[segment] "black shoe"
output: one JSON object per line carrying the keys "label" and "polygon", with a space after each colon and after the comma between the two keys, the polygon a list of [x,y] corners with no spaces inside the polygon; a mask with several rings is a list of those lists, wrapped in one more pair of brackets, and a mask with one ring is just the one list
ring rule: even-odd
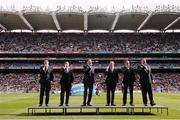
{"label": "black shoe", "polygon": [[61,106],[63,106],[63,104],[58,105]]}
{"label": "black shoe", "polygon": [[144,106],[147,106],[147,104],[144,104]]}
{"label": "black shoe", "polygon": [[104,105],[107,106],[109,106],[109,104]]}
{"label": "black shoe", "polygon": [[134,106],[134,104],[130,104],[130,106]]}
{"label": "black shoe", "polygon": [[93,106],[90,104],[90,103],[86,105],[88,106]]}
{"label": "black shoe", "polygon": [[86,106],[86,104],[82,104],[81,106]]}
{"label": "black shoe", "polygon": [[67,103],[66,106],[69,106]]}
{"label": "black shoe", "polygon": [[111,104],[111,106],[117,106],[115,104]]}
{"label": "black shoe", "polygon": [[155,106],[157,104],[153,103],[152,102],[151,106]]}
{"label": "black shoe", "polygon": [[122,106],[126,106],[126,104],[122,104]]}
{"label": "black shoe", "polygon": [[42,107],[42,104],[39,104],[39,107]]}
{"label": "black shoe", "polygon": [[46,104],[46,107],[48,107],[48,104]]}

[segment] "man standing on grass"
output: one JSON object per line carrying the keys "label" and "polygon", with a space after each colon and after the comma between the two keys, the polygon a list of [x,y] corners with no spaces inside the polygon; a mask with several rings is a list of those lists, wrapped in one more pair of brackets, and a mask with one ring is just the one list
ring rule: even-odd
{"label": "man standing on grass", "polygon": [[124,63],[124,67],[122,68],[123,78],[123,82],[122,80],[123,86],[123,106],[127,105],[126,104],[127,98],[127,93],[129,87],[130,99],[130,105],[133,106],[134,106],[133,103],[133,87],[134,83],[136,80],[135,74],[135,70],[130,66],[130,64],[129,60],[125,60]]}
{"label": "man standing on grass", "polygon": [[114,102],[115,92],[116,86],[118,82],[119,78],[118,74],[118,70],[116,68],[115,70],[115,65],[114,61],[111,61],[106,69],[105,73],[104,73],[106,77],[105,84],[106,82],[107,90],[107,97],[106,95],[107,102],[106,106],[109,106],[110,104],[111,101],[111,106],[115,106]]}
{"label": "man standing on grass", "polygon": [[74,78],[72,70],[70,68],[68,60],[67,62],[66,60],[64,68],[59,72],[63,75],[62,76],[60,82],[61,88],[60,101],[61,99],[60,104],[59,106],[63,106],[64,102],[64,97],[66,92],[66,97],[65,104],[66,106],[70,106],[68,105],[69,101],[69,98],[71,90],[72,85]]}
{"label": "man standing on grass", "polygon": [[151,70],[151,68],[147,63],[145,58],[142,58],[140,62],[140,65],[138,67],[138,72],[140,77],[140,81],[141,87],[142,95],[144,106],[147,106],[147,100],[148,102],[147,98],[147,94],[149,95],[150,105],[152,106],[156,105],[153,98],[152,85],[153,80]]}
{"label": "man standing on grass", "polygon": [[[95,77],[94,79],[95,75],[94,68],[92,62],[92,60],[90,59],[88,59],[87,64],[83,66],[84,77],[83,79],[84,89],[83,104],[80,106],[87,106],[85,105],[89,106],[93,106],[90,104],[91,101],[93,89],[93,85],[95,81]],[[87,97],[87,94],[88,96],[88,101],[86,101]],[[88,91],[88,94],[87,93]]]}
{"label": "man standing on grass", "polygon": [[53,71],[49,66],[49,62],[48,60],[44,60],[44,64],[45,65],[41,66],[40,71],[40,82],[39,80],[40,86],[40,93],[39,106],[41,107],[43,103],[43,98],[45,93],[46,98],[45,101],[46,106],[48,106],[49,100],[49,94],[51,87],[51,82],[52,82],[54,77],[53,76]]}

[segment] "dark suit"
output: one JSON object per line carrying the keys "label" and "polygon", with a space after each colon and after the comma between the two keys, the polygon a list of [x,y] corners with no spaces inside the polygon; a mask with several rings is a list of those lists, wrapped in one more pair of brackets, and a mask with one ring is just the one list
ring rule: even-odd
{"label": "dark suit", "polygon": [[138,72],[140,76],[141,92],[142,90],[143,103],[146,104],[147,104],[147,93],[148,93],[151,106],[153,104],[154,104],[152,89],[151,85],[152,83],[153,78],[152,77],[151,69],[149,65],[145,65],[147,66],[147,68],[143,65],[139,65],[138,68]]}
{"label": "dark suit", "polygon": [[123,76],[124,74],[123,81],[122,82],[124,87],[123,90],[123,104],[126,104],[127,98],[127,91],[129,87],[130,97],[130,104],[133,104],[133,86],[136,79],[135,76],[135,72],[133,68],[131,67],[128,69],[127,67],[123,67],[122,70]]}
{"label": "dark suit", "polygon": [[40,99],[39,104],[42,105],[43,103],[43,97],[45,92],[46,100],[45,98],[45,102],[46,106],[49,102],[49,94],[51,87],[51,81],[53,81],[53,70],[49,68],[46,70],[45,70],[44,66],[41,66],[40,69],[40,82],[39,80],[40,84]]}
{"label": "dark suit", "polygon": [[87,93],[88,88],[89,90],[88,99],[87,104],[90,104],[92,96],[93,89],[93,85],[95,81],[94,77],[95,77],[94,67],[90,68],[88,65],[84,65],[83,68],[84,76],[83,80],[84,88],[84,95],[83,104],[86,105]]}
{"label": "dark suit", "polygon": [[73,82],[74,79],[72,70],[66,71],[68,70],[62,69],[61,72],[62,76],[60,81],[61,89],[61,101],[60,105],[63,105],[64,103],[64,94],[66,91],[66,98],[65,103],[67,106],[69,99],[70,92],[71,90],[71,86]]}
{"label": "dark suit", "polygon": [[107,76],[105,81],[107,88],[107,105],[109,105],[110,103],[110,94],[111,92],[111,105],[115,104],[114,103],[114,96],[116,87],[116,83],[117,84],[119,79],[118,74],[118,70],[114,69],[112,72],[109,68],[108,71],[105,71],[105,76]]}

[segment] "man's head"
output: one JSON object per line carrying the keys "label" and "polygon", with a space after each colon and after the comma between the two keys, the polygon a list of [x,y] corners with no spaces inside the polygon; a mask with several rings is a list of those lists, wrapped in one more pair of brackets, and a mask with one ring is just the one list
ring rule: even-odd
{"label": "man's head", "polygon": [[88,59],[87,62],[87,63],[90,67],[92,64],[92,59]]}
{"label": "man's head", "polygon": [[44,61],[44,66],[47,67],[49,66],[49,62],[46,58]]}
{"label": "man's head", "polygon": [[140,63],[144,65],[145,64],[147,64],[146,58],[142,58],[140,62]]}
{"label": "man's head", "polygon": [[114,61],[110,61],[109,66],[111,69],[114,68],[115,64]]}
{"label": "man's head", "polygon": [[67,60],[65,63],[65,67],[69,67],[69,62]]}
{"label": "man's head", "polygon": [[124,63],[124,64],[126,67],[130,67],[130,61],[129,60],[125,60]]}

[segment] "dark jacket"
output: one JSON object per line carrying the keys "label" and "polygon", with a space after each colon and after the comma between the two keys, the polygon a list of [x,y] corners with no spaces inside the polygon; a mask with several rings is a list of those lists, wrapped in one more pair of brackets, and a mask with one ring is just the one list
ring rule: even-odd
{"label": "dark jacket", "polygon": [[116,69],[115,68],[112,72],[109,68],[107,72],[106,70],[104,74],[105,74],[106,77],[107,75],[105,82],[107,85],[116,85],[118,82],[119,78],[118,74],[118,70]]}
{"label": "dark jacket", "polygon": [[87,85],[91,85],[94,84],[95,80],[94,76],[95,77],[94,67],[93,69],[93,66],[91,71],[91,68],[87,65],[85,65],[84,64],[83,69],[84,74],[83,83]]}
{"label": "dark jacket", "polygon": [[124,66],[121,70],[124,76],[123,79],[122,83],[124,84],[131,85],[136,81],[135,72],[135,70],[131,67],[130,66],[129,70],[125,67]]}
{"label": "dark jacket", "polygon": [[71,85],[72,84],[74,80],[73,71],[71,70],[68,71],[70,72],[65,72],[67,71],[63,68],[60,72],[62,75],[60,82],[61,85]]}
{"label": "dark jacket", "polygon": [[41,66],[40,69],[40,81],[39,81],[41,85],[50,85],[51,84],[51,80],[52,82],[54,78],[53,74],[53,71],[49,66],[48,70],[44,71],[46,70],[43,70],[44,66]]}
{"label": "dark jacket", "polygon": [[140,78],[140,84],[146,85],[147,84],[151,84],[153,79],[152,77],[151,68],[148,64],[147,67],[149,69],[145,69],[147,68],[141,64],[138,66],[138,70],[137,68]]}

